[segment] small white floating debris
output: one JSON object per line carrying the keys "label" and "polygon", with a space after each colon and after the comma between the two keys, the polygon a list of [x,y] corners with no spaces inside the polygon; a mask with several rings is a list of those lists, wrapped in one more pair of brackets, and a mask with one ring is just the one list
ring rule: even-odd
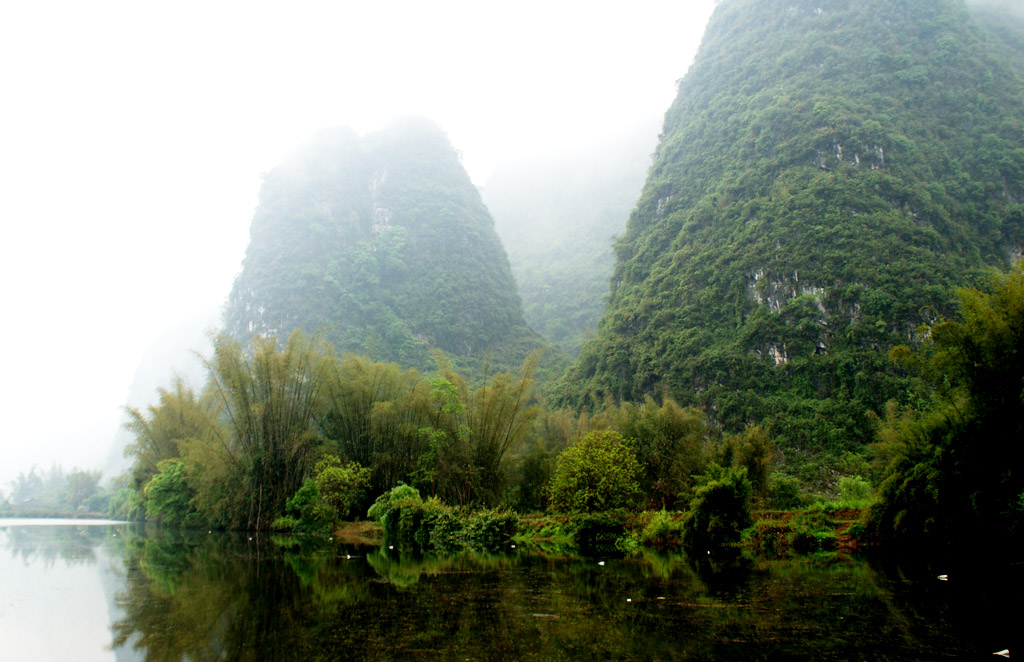
{"label": "small white floating debris", "polygon": [[329,541],[333,541],[334,537],[333,539],[333,536],[330,536],[329,539]]}
{"label": "small white floating debris", "polygon": [[627,598],[626,601],[627,603],[632,602],[632,599],[631,598]]}
{"label": "small white floating debris", "polygon": [[937,578],[941,581],[948,581],[948,575],[944,574],[940,574]]}
{"label": "small white floating debris", "polygon": [[393,550],[394,548],[394,546],[393,545],[389,545],[388,548],[389,550]]}
{"label": "small white floating debris", "polygon": [[605,561],[602,561],[598,562],[599,567],[600,566],[605,566]]}
{"label": "small white floating debris", "polygon": [[250,535],[248,538],[249,541],[252,541],[253,539]]}
{"label": "small white floating debris", "polygon": [[348,554],[347,553],[345,559],[350,560],[351,558],[352,557]]}
{"label": "small white floating debris", "polygon": [[515,544],[511,544],[511,548],[514,549],[516,548],[516,545]]}
{"label": "small white floating debris", "polygon": [[667,599],[663,596],[659,596],[658,595],[657,600],[664,600]]}
{"label": "small white floating debris", "polygon": [[1010,651],[1007,649],[1003,649],[1003,650],[993,653],[993,655],[1000,656],[1005,658],[1009,658],[1010,656]]}

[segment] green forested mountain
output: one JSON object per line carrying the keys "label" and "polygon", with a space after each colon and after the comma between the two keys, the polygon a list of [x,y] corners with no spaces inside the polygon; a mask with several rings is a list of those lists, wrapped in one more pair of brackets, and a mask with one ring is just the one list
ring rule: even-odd
{"label": "green forested mountain", "polygon": [[323,130],[293,156],[266,175],[251,226],[251,237],[243,268],[234,285],[225,314],[227,331],[242,339],[254,334],[285,336],[294,329],[320,333],[340,351],[353,351],[415,367],[431,365],[429,350],[440,349],[464,366],[495,362],[518,363],[540,340],[525,324],[512,273],[489,214],[444,133],[428,120],[410,117],[362,139],[347,129]]}
{"label": "green forested mountain", "polygon": [[627,216],[635,204],[648,169],[658,133],[657,122],[652,120],[619,135],[605,136],[590,148],[557,157],[506,165],[493,173],[482,194],[494,218],[496,229],[505,245],[522,300],[526,321],[552,344],[576,356],[586,334],[592,334],[602,313],[613,267],[612,238],[623,233]]}
{"label": "green forested mountain", "polygon": [[895,345],[918,342],[918,327],[955,312],[954,286],[975,282],[986,269],[1019,259],[1024,241],[1024,96],[1019,36],[1007,22],[995,30],[990,15],[974,17],[961,0],[722,0],[713,15],[700,50],[665,118],[664,130],[643,193],[615,247],[616,260],[609,305],[597,331],[559,387],[563,402],[580,405],[608,398],[638,400],[648,393],[668,393],[684,404],[699,404],[727,431],[760,421],[790,449],[822,449],[837,453],[871,439],[873,412],[881,412],[887,399],[910,399],[911,382],[891,365],[886,352]]}

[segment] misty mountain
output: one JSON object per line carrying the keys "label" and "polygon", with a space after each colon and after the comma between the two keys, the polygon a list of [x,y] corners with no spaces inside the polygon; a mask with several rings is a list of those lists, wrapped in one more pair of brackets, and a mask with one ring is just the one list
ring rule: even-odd
{"label": "misty mountain", "polygon": [[919,341],[919,327],[954,312],[953,289],[1020,258],[1024,239],[1024,102],[1019,33],[1014,34],[1007,19],[997,35],[991,26],[991,3],[986,3],[987,18],[974,18],[962,0],[867,0],[855,3],[820,0],[723,0],[716,8],[698,54],[665,117],[663,134],[642,194],[615,249],[616,260],[608,308],[598,330],[560,386],[560,400],[574,405],[663,393],[704,408],[728,431],[763,422],[792,449],[823,449],[838,453],[873,438],[872,412],[881,413],[888,399],[906,399],[912,383],[887,358],[891,346]]}
{"label": "misty mountain", "polygon": [[431,367],[430,350],[441,349],[463,367],[517,364],[530,350],[541,345],[539,337],[527,327],[509,264],[492,219],[444,132],[427,119],[404,119],[364,138],[345,128],[324,130],[264,177],[243,267],[232,289],[225,315],[227,331],[245,340],[253,334],[286,335],[296,329],[320,334],[336,348],[420,368]]}
{"label": "misty mountain", "polygon": [[577,354],[586,334],[592,334],[602,313],[613,266],[612,239],[625,230],[625,222],[639,195],[657,141],[658,121],[654,119],[620,135],[606,136],[586,150],[502,166],[491,176],[482,195],[495,220],[496,229],[506,248],[520,294],[527,323],[549,341],[572,355]]}

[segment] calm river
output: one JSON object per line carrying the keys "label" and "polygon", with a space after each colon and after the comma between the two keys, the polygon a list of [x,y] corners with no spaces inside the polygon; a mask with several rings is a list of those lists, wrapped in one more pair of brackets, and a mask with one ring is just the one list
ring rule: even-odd
{"label": "calm river", "polygon": [[950,573],[948,581],[938,581],[936,568],[913,571],[878,567],[850,558],[820,557],[781,561],[648,555],[624,559],[578,559],[512,550],[505,556],[464,555],[447,558],[412,558],[373,548],[349,548],[328,543],[285,546],[239,534],[166,532],[129,524],[0,520],[0,659],[13,661],[178,660],[674,660],[999,660],[992,653],[1010,647],[1022,626],[1017,598],[1005,599],[1000,593],[1020,584],[1019,576],[999,585]]}

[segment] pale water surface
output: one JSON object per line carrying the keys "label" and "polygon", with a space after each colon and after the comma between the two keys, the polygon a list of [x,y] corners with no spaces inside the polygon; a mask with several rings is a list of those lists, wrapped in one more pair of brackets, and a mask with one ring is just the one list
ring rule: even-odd
{"label": "pale water surface", "polygon": [[878,567],[859,560],[834,556],[783,560],[645,555],[629,558],[581,558],[516,550],[497,556],[415,557],[372,548],[348,548],[325,541],[291,540],[220,532],[171,532],[121,523],[0,520],[0,660],[59,660],[381,660],[937,660],[995,660],[993,653],[1019,642],[1020,609],[1011,594],[1021,586],[1018,570],[1003,576],[950,574],[949,581],[938,581],[935,568]]}

